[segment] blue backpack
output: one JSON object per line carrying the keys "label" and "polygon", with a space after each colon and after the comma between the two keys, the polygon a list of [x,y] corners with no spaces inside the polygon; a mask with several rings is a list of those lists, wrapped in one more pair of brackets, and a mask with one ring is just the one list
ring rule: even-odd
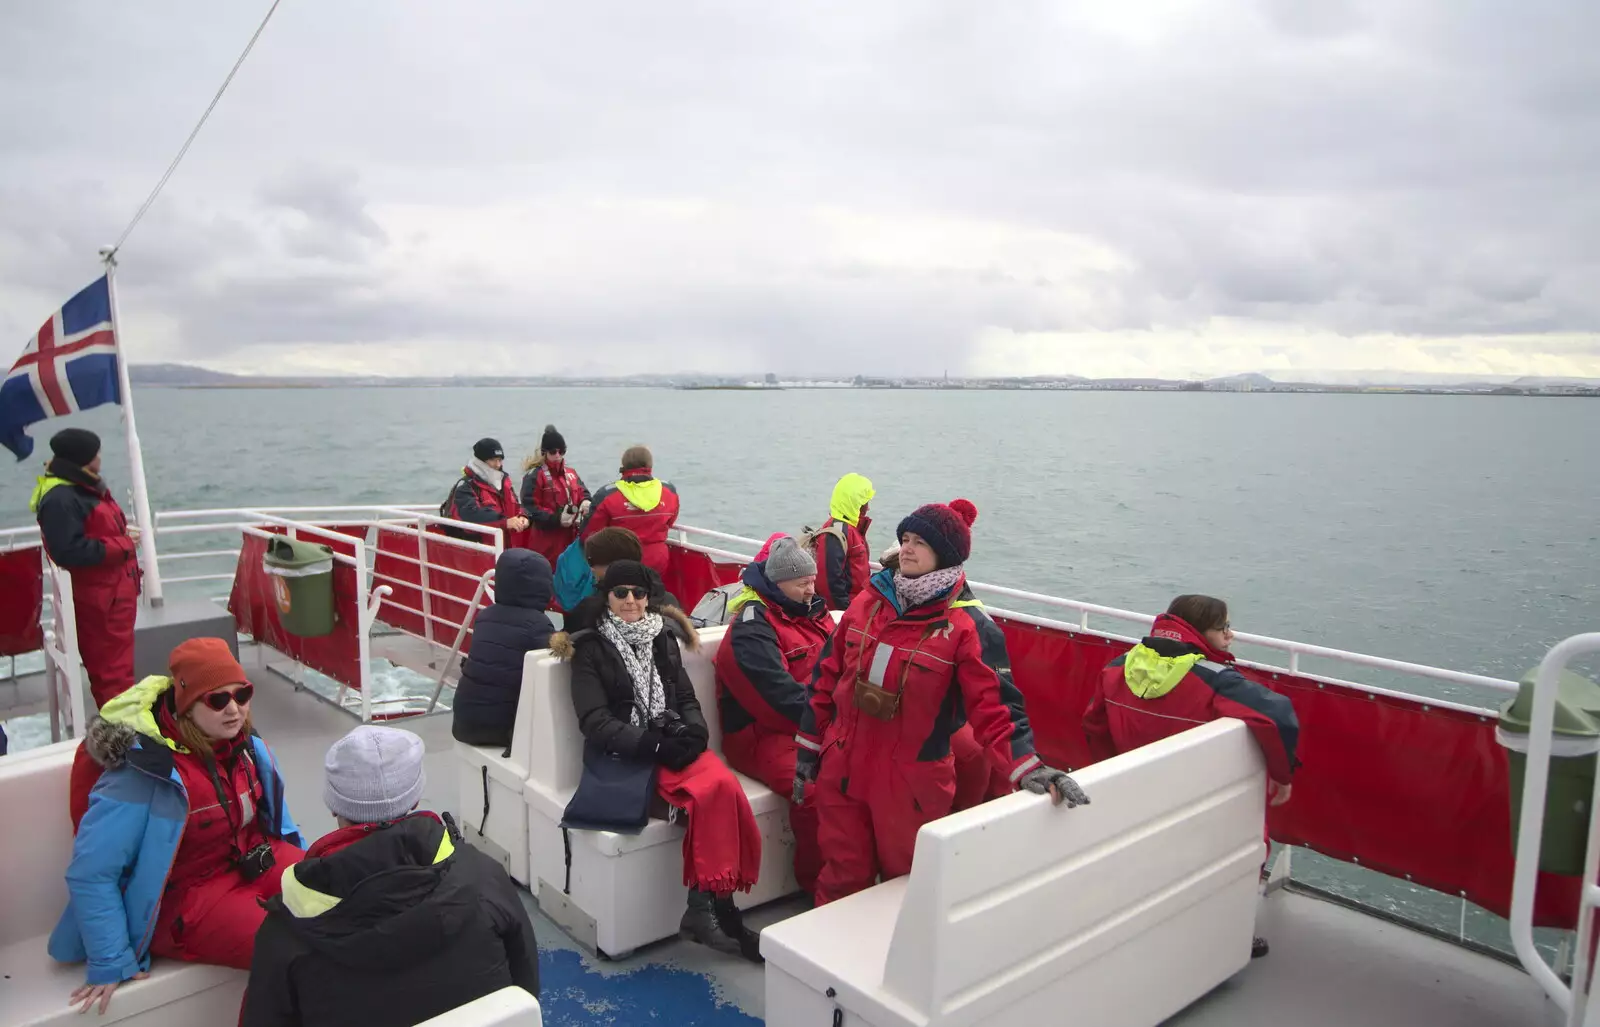
{"label": "blue backpack", "polygon": [[554,585],[555,597],[562,610],[571,611],[595,589],[595,581],[584,554],[582,542],[575,539],[559,556],[554,569]]}

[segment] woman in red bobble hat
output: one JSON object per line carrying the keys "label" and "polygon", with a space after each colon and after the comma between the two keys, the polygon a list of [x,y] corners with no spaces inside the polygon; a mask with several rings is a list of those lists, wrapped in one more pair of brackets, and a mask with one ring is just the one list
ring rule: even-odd
{"label": "woman in red bobble hat", "polygon": [[1003,636],[968,588],[964,571],[977,510],[969,500],[957,499],[948,504],[924,504],[898,524],[899,567],[880,571],[852,602],[821,654],[798,736],[795,800],[812,779],[823,865],[815,896],[820,905],[909,872],[917,829],[951,811],[956,787],[950,740],[964,718],[996,761],[1010,768],[1011,783],[1072,807],[1090,801],[1065,772],[1044,765],[1034,753],[1031,729],[1011,677]]}

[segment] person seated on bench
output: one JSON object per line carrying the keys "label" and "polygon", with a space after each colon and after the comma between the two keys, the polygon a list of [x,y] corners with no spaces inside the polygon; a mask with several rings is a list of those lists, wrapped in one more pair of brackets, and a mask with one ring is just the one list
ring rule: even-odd
{"label": "person seated on bench", "polygon": [[451,820],[416,808],[425,790],[424,743],[415,733],[388,727],[363,724],[333,744],[326,755],[324,799],[338,827],[312,844],[304,860],[284,873],[282,895],[269,900],[256,944],[240,1027],[406,1027],[512,985],[539,996],[538,956],[533,927],[508,875],[493,859],[464,842]]}
{"label": "person seated on bench", "polygon": [[[796,763],[795,733],[807,704],[807,684],[833,625],[822,597],[816,592],[817,562],[792,536],[780,535],[769,542],[763,558],[746,566],[741,576],[745,588],[729,602],[727,633],[715,659],[723,755],[729,765],[783,795],[791,791]],[[795,839],[794,867],[797,882],[806,893],[813,892],[821,864],[816,835],[815,803],[804,802],[790,806],[790,821]]]}
{"label": "person seated on bench", "polygon": [[510,747],[523,673],[524,658],[528,652],[546,648],[555,627],[545,612],[553,595],[552,567],[542,555],[527,549],[507,549],[496,559],[494,603],[477,613],[473,623],[472,648],[464,661],[453,705],[451,732],[456,740],[470,745]]}
{"label": "person seated on bench", "polygon": [[302,839],[286,807],[284,785],[274,756],[253,729],[249,713],[253,687],[223,639],[196,638],[180,643],[169,656],[170,677],[150,676],[107,703],[87,727],[84,749],[103,770],[89,792],[66,873],[69,902],[49,941],[49,955],[60,962],[87,961],[86,983],[71,996],[85,1011],[97,1001],[103,1013],[120,982],[147,976],[152,955],[248,969],[264,913],[259,900],[277,894],[284,869],[303,858]]}
{"label": "person seated on bench", "polygon": [[[1082,721],[1092,758],[1099,761],[1179,733],[1195,725],[1228,716],[1245,721],[1261,749],[1268,769],[1268,803],[1277,806],[1289,800],[1299,728],[1296,712],[1290,699],[1244,677],[1233,665],[1235,658],[1228,648],[1234,641],[1226,602],[1214,597],[1189,593],[1173,599],[1166,613],[1155,618],[1150,635],[1107,665]],[[1256,937],[1252,951],[1254,958],[1267,954],[1267,941]]]}
{"label": "person seated on bench", "polygon": [[[642,562],[643,548],[637,536],[630,529],[613,526],[601,529],[583,542],[583,553],[595,583],[594,591],[578,603],[565,615],[564,629],[570,634],[595,627],[607,609],[607,598],[600,585],[610,564],[622,560]],[[667,591],[659,575],[647,566],[651,581],[651,599],[657,606],[683,608],[677,598]]]}
{"label": "person seated on bench", "polygon": [[1034,753],[1031,729],[1021,703],[1007,704],[1002,683],[1012,688],[1003,636],[972,595],[963,571],[977,510],[967,499],[949,503],[924,505],[900,522],[898,570],[881,570],[850,605],[825,648],[811,684],[810,703],[802,718],[793,797],[799,799],[807,782],[814,781],[823,865],[815,894],[818,905],[834,901],[910,871],[918,828],[951,812],[956,788],[949,740],[964,709],[978,740],[1008,765],[1010,782],[1073,807],[1089,801],[1066,772],[1044,765]]}
{"label": "person seated on bench", "polygon": [[760,963],[758,934],[746,928],[731,895],[738,890],[749,891],[757,880],[761,858],[761,834],[741,783],[716,754],[707,751],[709,732],[681,655],[680,643],[698,650],[698,634],[679,608],[659,606],[649,600],[651,579],[642,563],[626,560],[611,563],[602,582],[608,606],[597,627],[568,636],[560,632],[550,640],[553,654],[572,661],[571,682],[573,704],[583,738],[615,756],[658,764],[656,789],[668,806],[688,812],[688,822],[683,844],[684,880],[691,890],[679,932],[687,939]]}

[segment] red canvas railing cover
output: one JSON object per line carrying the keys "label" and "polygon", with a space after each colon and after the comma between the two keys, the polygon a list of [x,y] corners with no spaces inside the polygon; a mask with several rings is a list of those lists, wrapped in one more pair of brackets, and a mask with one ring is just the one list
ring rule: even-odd
{"label": "red canvas railing cover", "polygon": [[[267,540],[244,532],[228,606],[235,619],[238,630],[347,686],[360,689],[359,618],[356,570],[351,564],[334,561],[333,578],[335,625],[329,635],[309,639],[289,634],[282,626],[271,583],[262,566]],[[353,555],[353,545],[307,535],[305,541],[324,544],[346,555]],[[364,526],[325,525],[328,530],[363,539],[368,529]],[[261,529],[278,535],[284,531],[281,527],[264,525]]]}
{"label": "red canvas railing cover", "polygon": [[[1302,726],[1292,801],[1268,812],[1272,838],[1468,899],[1503,917],[1509,912],[1512,862],[1508,764],[1494,738],[1495,718],[1430,705],[1426,700],[1388,697],[1293,675],[1241,668],[1245,674],[1292,699]],[[1090,763],[1080,722],[1105,665],[1129,646],[1093,635],[997,618],[1006,638],[1014,678],[1025,699],[1041,757],[1053,765],[1074,768]],[[673,547],[666,585],[690,608],[710,588],[736,579],[739,565],[717,563],[702,554]],[[1578,889],[1576,879],[1542,875],[1534,920],[1539,926],[1575,927]]]}
{"label": "red canvas railing cover", "polygon": [[[433,616],[433,641],[448,647],[452,644],[464,618],[470,620],[469,613],[479,577],[494,566],[494,557],[487,553],[451,545],[447,536],[430,533],[428,541],[429,590],[448,595],[430,595],[428,605],[424,606],[421,585],[421,566],[413,561],[418,559],[419,537],[406,532],[378,529],[374,567],[374,585],[388,585],[394,591],[381,602],[378,617],[386,624],[419,637],[427,637],[423,617],[417,611],[428,610]],[[471,632],[470,625],[461,647],[462,654],[470,650]],[[472,576],[466,577],[448,570],[462,571]]]}
{"label": "red canvas railing cover", "polygon": [[43,635],[40,623],[43,605],[43,581],[42,554],[39,546],[35,545],[0,552],[0,656],[13,656],[40,650],[43,645]]}

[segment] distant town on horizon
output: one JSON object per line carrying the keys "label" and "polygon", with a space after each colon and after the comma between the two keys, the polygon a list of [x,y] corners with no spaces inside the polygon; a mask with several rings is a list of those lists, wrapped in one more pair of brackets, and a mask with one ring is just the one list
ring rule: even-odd
{"label": "distant town on horizon", "polygon": [[1600,379],[1530,377],[1442,382],[1417,381],[1418,375],[1393,373],[1393,380],[1338,383],[1307,381],[1278,381],[1258,372],[1210,378],[1171,379],[1147,377],[1087,378],[1071,375],[895,377],[869,376],[782,376],[770,373],[756,377],[699,373],[610,376],[381,376],[377,375],[323,376],[243,375],[182,364],[130,364],[131,383],[147,387],[243,389],[322,388],[527,387],[622,387],[736,391],[796,388],[836,389],[846,388],[929,390],[1126,391],[1273,393],[1361,393],[1600,397]]}

